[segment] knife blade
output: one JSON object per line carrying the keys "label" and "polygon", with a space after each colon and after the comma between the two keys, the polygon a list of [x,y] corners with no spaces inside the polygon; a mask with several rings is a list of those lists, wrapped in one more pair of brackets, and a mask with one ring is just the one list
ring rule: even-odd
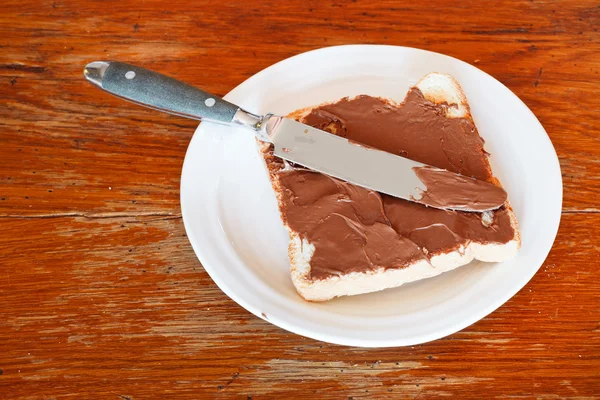
{"label": "knife blade", "polygon": [[497,209],[506,202],[506,193],[503,189],[490,183],[437,168],[357,143],[287,118],[271,114],[256,115],[207,92],[153,71],[121,62],[107,61],[97,61],[88,64],[84,70],[85,78],[98,87],[112,94],[140,105],[188,118],[225,124],[237,124],[253,130],[258,139],[272,143],[275,155],[288,161],[374,191],[441,209],[482,212]]}

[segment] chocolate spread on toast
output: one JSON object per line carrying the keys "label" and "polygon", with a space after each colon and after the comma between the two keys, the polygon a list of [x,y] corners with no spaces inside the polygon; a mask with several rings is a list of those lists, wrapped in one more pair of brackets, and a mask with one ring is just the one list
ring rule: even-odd
{"label": "chocolate spread on toast", "polygon": [[[316,280],[354,272],[362,272],[384,268],[403,268],[418,260],[426,260],[435,255],[456,250],[472,241],[480,243],[508,243],[514,236],[508,211],[504,206],[485,217],[482,213],[446,211],[395,198],[353,185],[322,174],[301,168],[283,169],[283,160],[270,156],[270,167],[281,187],[280,210],[283,219],[289,227],[315,246],[311,264],[310,278]],[[363,95],[353,99],[345,98],[336,103],[315,108],[300,121],[356,142],[477,179],[493,182],[483,143],[472,121],[466,118],[446,118],[445,113],[447,104],[437,105],[425,99],[419,89],[413,87],[402,105],[392,105],[381,99]]]}

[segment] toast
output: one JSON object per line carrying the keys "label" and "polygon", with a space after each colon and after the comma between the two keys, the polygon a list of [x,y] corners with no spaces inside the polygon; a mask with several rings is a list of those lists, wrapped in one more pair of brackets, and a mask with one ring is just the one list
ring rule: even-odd
{"label": "toast", "polygon": [[[439,210],[374,192],[295,166],[274,156],[271,144],[258,143],[277,199],[282,220],[289,233],[290,241],[288,250],[293,284],[304,300],[325,301],[336,297],[373,292],[434,276],[467,264],[474,259],[489,262],[500,262],[513,257],[520,247],[521,241],[517,220],[508,200],[503,207],[492,212],[478,213]],[[441,168],[482,179],[501,186],[493,174],[481,139],[473,121],[466,98],[459,84],[449,75],[431,72],[410,89],[404,101],[398,104],[386,99],[363,96],[358,96],[295,111],[288,117],[358,142]],[[427,131],[435,123],[438,128]]]}

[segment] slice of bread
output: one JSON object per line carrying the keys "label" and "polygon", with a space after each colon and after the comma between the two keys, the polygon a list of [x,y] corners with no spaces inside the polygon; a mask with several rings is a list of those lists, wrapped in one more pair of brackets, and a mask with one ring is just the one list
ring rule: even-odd
{"label": "slice of bread", "polygon": [[[359,272],[337,273],[317,279],[311,275],[311,263],[316,247],[300,232],[294,231],[287,222],[284,198],[286,189],[280,180],[280,175],[293,170],[289,164],[274,156],[272,152],[272,145],[260,143],[260,149],[264,158],[279,205],[282,219],[290,235],[289,252],[292,281],[300,295],[306,300],[315,301],[324,301],[340,296],[361,294],[399,286],[405,283],[435,276],[469,263],[474,259],[489,262],[499,262],[513,257],[520,246],[520,234],[516,218],[508,201],[502,209],[508,216],[503,223],[510,224],[512,238],[500,242],[473,239],[465,240],[456,245],[430,249],[419,247],[425,256],[401,265],[375,266]],[[473,122],[465,95],[457,82],[449,75],[438,73],[430,73],[421,79],[411,90],[419,90],[424,98],[435,105],[440,105],[446,118],[461,118]],[[487,229],[495,229],[493,211],[484,213],[473,213],[467,218],[475,218]],[[425,207],[418,204],[390,198],[385,202],[395,202],[401,207],[396,209],[396,219],[416,207]],[[294,111],[288,117],[304,122],[304,117],[322,105]],[[487,164],[486,179],[500,187],[499,182],[493,175],[486,155],[483,162]],[[389,107],[401,107],[404,103],[398,105],[389,100],[379,99]],[[398,235],[409,236],[394,227]],[[336,134],[335,125],[327,129]],[[440,224],[432,223],[427,229]],[[353,101],[347,98],[339,101]],[[444,169],[443,165],[434,165]],[[476,129],[474,135],[478,135]]]}

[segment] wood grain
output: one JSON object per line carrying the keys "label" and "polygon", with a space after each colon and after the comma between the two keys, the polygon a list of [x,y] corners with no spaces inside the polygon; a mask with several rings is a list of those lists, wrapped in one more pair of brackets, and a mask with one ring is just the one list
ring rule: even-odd
{"label": "wood grain", "polygon": [[198,263],[188,243],[179,217],[118,217],[96,218],[70,217],[21,219],[6,218],[1,221],[5,230],[25,233],[20,237],[1,236],[0,251],[9,259],[0,272],[0,295],[5,306],[0,326],[2,334],[0,366],[4,371],[0,383],[10,398],[28,398],[31,394],[86,398],[117,398],[116,394],[136,399],[151,398],[158,394],[202,398],[227,398],[245,396],[256,398],[293,398],[307,392],[318,398],[385,396],[393,391],[414,397],[450,395],[464,397],[485,393],[491,398],[511,395],[517,398],[560,396],[591,399],[598,394],[598,368],[600,364],[600,283],[596,277],[597,267],[588,257],[600,248],[596,214],[565,214],[555,248],[534,279],[510,301],[487,318],[450,337],[420,346],[391,349],[361,349],[330,345],[290,334],[251,315],[222,294]]}
{"label": "wood grain", "polygon": [[[96,398],[121,399],[171,398],[421,398],[554,398],[600,399],[600,282],[596,277],[600,250],[600,100],[600,4],[592,1],[403,2],[387,1],[291,1],[219,2],[197,1],[6,1],[0,4],[0,342],[0,399]],[[117,59],[147,66],[222,95],[263,68],[295,54],[325,46],[349,43],[377,43],[417,47],[448,54],[473,64],[500,80],[529,106],[547,130],[561,162],[564,187],[563,221],[554,247],[540,271],[525,288],[496,312],[470,327],[447,338],[413,348],[365,349],[334,346],[290,334],[249,314],[221,292],[204,271],[187,242],[179,210],[179,176],[185,151],[197,123],[139,108],[99,92],[82,80],[82,66],[95,59]]]}

